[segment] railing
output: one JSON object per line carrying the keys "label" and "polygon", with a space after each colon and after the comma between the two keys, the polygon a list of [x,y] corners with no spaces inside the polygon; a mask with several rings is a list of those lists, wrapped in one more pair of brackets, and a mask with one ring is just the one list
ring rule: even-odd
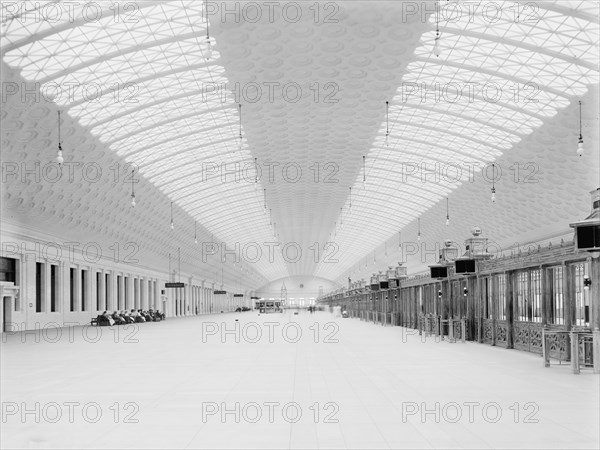
{"label": "railing", "polygon": [[[592,368],[594,373],[600,373],[600,330],[591,331],[591,329],[583,327],[575,327],[569,331],[550,325],[546,325],[542,331],[542,352],[544,367],[549,367],[551,358],[557,359],[560,365],[564,361],[570,361],[571,369],[574,374],[579,374],[582,368]],[[556,343],[564,340],[564,346],[570,349],[570,355],[567,354],[556,356]]]}

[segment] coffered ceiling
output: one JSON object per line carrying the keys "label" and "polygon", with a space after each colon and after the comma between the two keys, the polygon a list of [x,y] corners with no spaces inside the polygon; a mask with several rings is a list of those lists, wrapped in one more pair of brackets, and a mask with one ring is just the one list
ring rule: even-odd
{"label": "coffered ceiling", "polygon": [[[96,161],[104,170],[103,183],[44,184],[12,179],[3,186],[4,213],[16,222],[61,233],[70,228],[84,235],[145,240],[148,261],[153,263],[180,246],[187,265],[212,274],[219,265],[202,254],[204,242],[219,242],[241,255],[239,263],[226,262],[227,280],[251,289],[288,276],[315,276],[339,282],[348,277],[363,277],[403,258],[414,272],[428,264],[422,254],[404,255],[400,243],[415,240],[419,231],[430,248],[447,238],[461,243],[475,224],[501,246],[561,233],[590,210],[586,193],[598,186],[598,1],[495,2],[438,2],[365,1],[277,4],[271,10],[262,3],[178,1],[129,2],[92,12],[81,4],[68,11],[54,2],[25,2],[28,13],[4,4],[2,36],[3,82],[22,83],[39,92],[39,102],[10,92],[3,99],[2,124],[3,160],[52,162],[57,154],[56,110],[65,111],[62,146],[66,161]],[[137,205],[132,213],[127,183],[110,183],[110,166],[117,163],[135,171]],[[579,99],[583,110],[584,156],[576,156],[579,132]],[[175,208],[175,229],[169,229],[171,201]],[[491,177],[497,190],[497,202],[490,201]],[[51,13],[63,10],[54,20],[36,20]],[[438,26],[440,54],[433,52]]]}

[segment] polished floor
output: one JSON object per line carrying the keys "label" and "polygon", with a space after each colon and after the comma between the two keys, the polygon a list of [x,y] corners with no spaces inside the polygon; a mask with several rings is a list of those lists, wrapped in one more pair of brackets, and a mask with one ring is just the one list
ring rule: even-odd
{"label": "polished floor", "polygon": [[252,312],[175,319],[129,327],[64,329],[3,336],[1,358],[2,448],[296,448],[301,449],[332,448],[599,448],[599,377],[586,370],[574,376],[566,365],[544,368],[540,356],[473,343],[424,341],[412,331],[397,327],[384,327],[352,319],[343,319],[326,312],[311,314],[307,312],[262,315]]}

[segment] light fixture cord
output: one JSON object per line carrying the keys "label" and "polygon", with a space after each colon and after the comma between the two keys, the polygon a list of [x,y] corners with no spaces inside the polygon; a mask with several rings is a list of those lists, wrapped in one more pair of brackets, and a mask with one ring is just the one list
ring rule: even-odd
{"label": "light fixture cord", "polygon": [[349,200],[349,207],[351,210],[352,206],[352,188],[350,185],[349,189],[350,193]]}
{"label": "light fixture cord", "polygon": [[389,136],[389,101],[386,101],[386,136]]}
{"label": "light fixture cord", "polygon": [[579,113],[580,130],[580,134],[579,139],[582,140],[582,103],[580,99],[579,104]]}
{"label": "light fixture cord", "polygon": [[207,35],[207,40],[210,38],[209,31],[208,11],[208,7],[207,9],[208,4],[208,0],[206,0],[205,3],[205,15]]}
{"label": "light fixture cord", "polygon": [[132,169],[132,196],[134,196],[135,195],[134,190],[134,169]]}
{"label": "light fixture cord", "polygon": [[436,3],[436,39],[438,39],[440,35],[439,32],[439,0]]}
{"label": "light fixture cord", "polygon": [[366,180],[366,158],[363,154],[363,184]]}
{"label": "light fixture cord", "polygon": [[59,109],[58,114],[58,142],[59,150],[62,150],[61,145],[61,112]]}
{"label": "light fixture cord", "polygon": [[243,105],[239,104],[239,137],[241,140],[242,136],[242,106]]}

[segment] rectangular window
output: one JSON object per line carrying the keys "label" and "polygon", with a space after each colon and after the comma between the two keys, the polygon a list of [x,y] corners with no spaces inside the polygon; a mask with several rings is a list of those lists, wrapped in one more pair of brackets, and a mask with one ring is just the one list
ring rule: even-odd
{"label": "rectangular window", "polygon": [[483,278],[483,293],[484,297],[483,306],[482,317],[485,319],[489,319],[493,317],[491,306],[492,296],[492,286],[491,279],[488,277]]}
{"label": "rectangular window", "polygon": [[123,309],[122,304],[122,284],[123,286],[122,276],[118,275],[117,278],[117,310],[119,310],[119,311]]}
{"label": "rectangular window", "polygon": [[35,296],[36,300],[36,312],[39,313],[43,311],[42,305],[43,301],[43,277],[44,263],[36,263],[36,292]]}
{"label": "rectangular window", "polygon": [[0,257],[0,281],[11,282],[17,285],[16,278],[16,259],[10,258]]}
{"label": "rectangular window", "polygon": [[71,312],[75,311],[75,270],[74,268],[70,268],[70,310]]}
{"label": "rectangular window", "polygon": [[86,270],[81,270],[81,311],[86,311],[87,309],[87,297],[88,275],[88,271]]}
{"label": "rectangular window", "polygon": [[105,309],[108,311],[110,307],[109,301],[111,289],[110,278],[109,274],[105,274],[105,302]]}
{"label": "rectangular window", "polygon": [[542,275],[542,271],[538,269],[539,270],[532,270],[531,273],[531,316],[529,320],[535,322],[541,323],[542,319],[542,284],[541,279]]}
{"label": "rectangular window", "polygon": [[563,266],[558,266],[551,268],[552,276],[552,298],[551,319],[551,323],[555,324],[564,325],[565,318],[563,288]]}
{"label": "rectangular window", "polygon": [[128,308],[130,299],[129,298],[129,285],[130,281],[131,281],[129,277],[124,277],[124,302],[123,307],[124,309]]}
{"label": "rectangular window", "polygon": [[526,272],[519,272],[517,276],[517,312],[516,316],[518,321],[527,321],[531,313],[528,313],[529,307],[529,274]]}
{"label": "rectangular window", "polygon": [[101,310],[101,288],[100,290],[101,285],[102,275],[100,272],[96,272],[96,310],[99,311]]}
{"label": "rectangular window", "polygon": [[590,296],[589,289],[584,289],[584,277],[588,272],[588,264],[583,262],[575,264],[574,269],[575,296],[576,312],[576,321],[575,325],[590,327]]}
{"label": "rectangular window", "polygon": [[50,312],[57,312],[57,304],[56,300],[58,288],[58,265],[50,265],[50,278],[51,276],[50,285]]}

